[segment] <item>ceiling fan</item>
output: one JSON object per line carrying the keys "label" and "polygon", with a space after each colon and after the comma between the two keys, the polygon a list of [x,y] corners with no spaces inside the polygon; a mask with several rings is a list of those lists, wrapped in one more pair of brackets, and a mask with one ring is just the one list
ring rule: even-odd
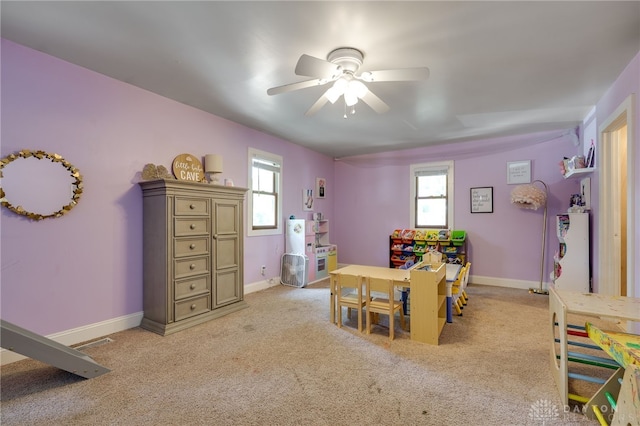
{"label": "ceiling fan", "polygon": [[354,114],[357,101],[361,100],[379,114],[384,113],[391,108],[370,90],[365,83],[407,81],[418,81],[427,79],[429,75],[429,69],[425,67],[358,72],[363,62],[364,55],[360,50],[349,47],[343,47],[334,50],[329,53],[326,60],[321,59],[304,54],[298,60],[295,70],[295,75],[313,77],[313,79],[271,88],[267,90],[268,95],[275,95],[292,91],[333,83],[317,101],[306,111],[305,115],[310,116],[316,113],[328,102],[335,103],[342,95],[345,105],[345,111],[344,118],[347,118],[347,112]]}

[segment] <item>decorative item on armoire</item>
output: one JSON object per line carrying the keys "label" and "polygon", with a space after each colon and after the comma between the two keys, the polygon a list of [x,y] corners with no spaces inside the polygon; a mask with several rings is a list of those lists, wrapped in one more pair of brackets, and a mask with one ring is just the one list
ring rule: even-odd
{"label": "decorative item on armoire", "polygon": [[177,180],[197,182],[206,182],[202,165],[196,157],[190,154],[186,154],[181,154],[176,157],[173,162],[172,167],[173,172]]}
{"label": "decorative item on armoire", "polygon": [[2,180],[0,191],[0,205],[19,215],[24,216],[31,220],[37,221],[48,218],[58,218],[69,212],[77,203],[83,191],[82,177],[79,170],[58,154],[41,151],[23,150],[0,159],[0,176]]}
{"label": "decorative item on armoire", "polygon": [[[542,248],[540,268],[540,279],[539,288],[531,288],[528,290],[532,293],[548,295],[548,290],[543,290],[543,279],[546,236],[547,214],[547,203],[548,187],[542,180],[535,180],[529,184],[514,187],[511,193],[511,203],[525,209],[537,210],[542,207],[544,207],[543,221]],[[533,184],[538,183],[543,184],[544,191]]]}
{"label": "decorative item on armoire", "polygon": [[[215,154],[207,154],[204,159],[205,167],[205,172],[209,178],[209,182],[212,184],[218,184],[218,179],[217,174],[223,173],[223,160],[222,156]],[[227,186],[233,186],[232,184]],[[225,181],[225,186],[227,183]]]}
{"label": "decorative item on armoire", "polygon": [[143,180],[168,179],[175,179],[175,178],[164,165],[157,165],[150,163],[144,165],[141,176]]}

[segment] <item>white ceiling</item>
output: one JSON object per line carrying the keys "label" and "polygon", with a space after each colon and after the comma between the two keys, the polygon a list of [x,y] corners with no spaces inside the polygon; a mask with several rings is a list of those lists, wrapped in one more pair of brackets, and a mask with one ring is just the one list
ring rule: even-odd
{"label": "white ceiling", "polygon": [[[335,157],[387,151],[450,142],[576,127],[640,49],[640,1],[484,2],[283,1],[165,2],[139,1],[71,2],[1,1],[1,37],[211,113]],[[293,74],[297,59],[304,53],[324,60],[331,50],[345,46],[359,48],[365,55],[362,71],[427,66],[430,70],[430,79],[420,82],[378,82],[368,87],[392,108],[381,116],[359,102],[354,116],[344,120],[342,104],[328,104],[311,118],[303,115],[327,87],[315,87],[268,97],[267,88],[310,79]]]}

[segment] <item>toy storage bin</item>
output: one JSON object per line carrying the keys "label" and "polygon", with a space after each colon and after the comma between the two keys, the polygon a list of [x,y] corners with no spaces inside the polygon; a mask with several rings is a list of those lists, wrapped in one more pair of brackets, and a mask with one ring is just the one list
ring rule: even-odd
{"label": "toy storage bin", "polygon": [[399,268],[399,267],[404,265],[407,261],[411,260],[411,261],[415,262],[415,256],[411,255],[397,255],[395,254],[391,256],[391,260],[394,266],[394,267]]}
{"label": "toy storage bin", "polygon": [[439,231],[439,230],[428,229],[427,231],[426,229],[426,239],[427,241],[434,242],[438,241]]}
{"label": "toy storage bin", "polygon": [[442,242],[445,241],[449,241],[450,237],[450,234],[448,229],[443,229],[438,231],[438,240]]}
{"label": "toy storage bin", "polygon": [[453,230],[451,236],[451,240],[455,246],[459,246],[463,245],[464,242],[466,237],[466,232],[463,230]]}
{"label": "toy storage bin", "polygon": [[416,253],[423,253],[427,251],[426,241],[416,241],[415,245],[414,243],[413,251]]}
{"label": "toy storage bin", "polygon": [[391,248],[392,251],[397,254],[401,254],[402,250],[403,250],[404,244],[403,243],[399,241],[397,243],[394,239],[394,241]]}
{"label": "toy storage bin", "polygon": [[415,230],[411,229],[404,229],[401,236],[402,241],[406,243],[411,244],[413,243],[414,236],[415,234]]}
{"label": "toy storage bin", "polygon": [[452,246],[448,246],[441,248],[443,249],[443,253],[447,255],[452,254],[458,254],[459,250],[459,246],[454,245]]}
{"label": "toy storage bin", "polygon": [[427,236],[427,234],[425,230],[416,230],[415,233],[414,237],[414,241],[419,241],[423,242],[426,240]]}

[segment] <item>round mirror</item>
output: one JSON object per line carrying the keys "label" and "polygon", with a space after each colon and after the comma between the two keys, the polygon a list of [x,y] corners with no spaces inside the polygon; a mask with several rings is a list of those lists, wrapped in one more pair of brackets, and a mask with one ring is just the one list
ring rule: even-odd
{"label": "round mirror", "polygon": [[72,165],[57,154],[50,154],[43,151],[35,151],[24,150],[0,159],[0,204],[17,214],[36,220],[60,217],[72,209],[77,203],[82,192],[82,178],[77,168]]}

